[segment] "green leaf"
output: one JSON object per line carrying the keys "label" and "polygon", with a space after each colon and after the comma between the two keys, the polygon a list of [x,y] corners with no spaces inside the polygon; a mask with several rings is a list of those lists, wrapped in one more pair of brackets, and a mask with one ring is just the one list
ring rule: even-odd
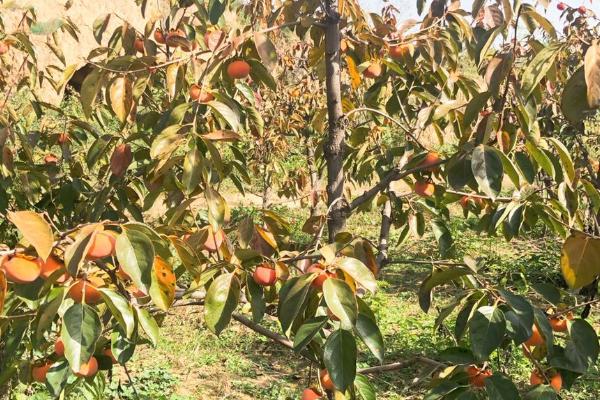
{"label": "green leaf", "polygon": [[485,388],[487,393],[490,400],[516,400],[520,399],[519,393],[514,383],[507,377],[498,373],[496,373],[484,380],[485,384]]}
{"label": "green leaf", "polygon": [[532,283],[533,289],[547,300],[550,304],[556,305],[560,302],[561,296],[560,292],[554,284],[543,282]]}
{"label": "green leaf", "polygon": [[438,244],[441,257],[445,257],[450,254],[453,247],[454,242],[450,231],[447,227],[445,223],[442,219],[435,219],[431,221],[431,227]]}
{"label": "green leaf", "polygon": [[446,171],[448,183],[453,190],[460,190],[469,183],[473,181],[474,177],[472,172],[470,155],[462,153],[458,153],[451,158],[446,167]]}
{"label": "green leaf", "polygon": [[211,284],[207,292],[205,302],[205,321],[209,329],[218,336],[222,331],[230,322],[232,313],[238,305],[240,293],[240,284],[236,275],[232,273],[227,273],[218,276]]}
{"label": "green leaf", "polygon": [[515,166],[510,158],[498,149],[493,148],[496,153],[502,162],[503,170],[510,179],[516,189],[521,187],[519,174]]}
{"label": "green leaf", "polygon": [[499,290],[500,294],[507,302],[511,309],[512,313],[506,312],[505,314],[508,324],[507,328],[517,345],[523,343],[532,336],[532,327],[534,323],[534,310],[530,303],[522,296],[513,294],[505,290]]}
{"label": "green leaf", "polygon": [[471,164],[472,172],[481,190],[493,199],[498,195],[502,187],[503,171],[502,161],[496,152],[490,147],[482,144],[478,146],[473,150]]}
{"label": "green leaf", "polygon": [[287,335],[294,321],[303,307],[312,282],[315,278],[315,274],[305,274],[292,278],[285,283],[282,287],[279,294],[278,312],[278,316],[283,332]]}
{"label": "green leaf", "polygon": [[574,164],[569,151],[562,142],[555,138],[548,138],[547,140],[553,145],[556,150],[558,154],[565,172],[570,182],[574,182],[575,178],[575,171]]}
{"label": "green leaf", "polygon": [[330,334],[325,343],[323,350],[323,360],[326,368],[333,382],[337,389],[343,392],[353,383],[356,375],[356,363],[357,351],[355,339],[351,332],[343,329],[339,329]]}
{"label": "green leaf", "polygon": [[550,386],[546,385],[538,385],[531,390],[526,393],[524,399],[527,400],[558,400],[557,393]]}
{"label": "green leaf", "polygon": [[354,292],[346,282],[342,280],[334,278],[326,279],[323,285],[323,297],[324,297],[328,307],[333,314],[340,319],[340,322],[343,329],[352,329],[356,322],[358,312],[358,308]]}
{"label": "green leaf", "polygon": [[471,14],[473,18],[477,18],[479,13],[481,9],[485,3],[485,0],[474,0],[472,4],[472,7]]}
{"label": "green leaf", "polygon": [[359,284],[367,290],[374,294],[377,286],[376,280],[372,272],[364,263],[357,259],[352,257],[345,257],[336,262],[336,266],[347,274]]}
{"label": "green leaf", "polygon": [[135,286],[145,293],[149,293],[150,288],[152,281],[152,277],[155,252],[152,242],[149,237],[140,231],[122,227],[122,233],[117,236],[116,243],[116,255],[120,266],[131,278]]}
{"label": "green leaf", "polygon": [[181,130],[181,125],[171,125],[166,128],[156,137],[152,143],[150,151],[150,157],[153,159],[159,158],[163,158],[169,155],[176,149],[179,144],[183,139],[183,135],[177,133]]}
{"label": "green leaf", "polygon": [[504,314],[499,308],[491,306],[483,306],[476,311],[469,322],[471,349],[478,360],[486,360],[493,351],[500,346],[503,340],[506,329],[506,324]]}
{"label": "green leaf", "polygon": [[[42,340],[45,332],[51,325],[62,303],[64,296],[65,288],[59,287],[51,290],[45,302],[39,307],[34,326],[35,326],[35,337],[36,341]],[[2,308],[0,306],[0,313],[2,312]]]}
{"label": "green leaf", "polygon": [[124,331],[127,337],[131,338],[135,328],[135,319],[133,311],[130,304],[124,297],[114,290],[103,288],[99,289],[104,301],[117,321]]}
{"label": "green leaf", "polygon": [[472,122],[476,121],[477,117],[479,116],[479,112],[483,110],[489,99],[492,93],[486,91],[475,95],[473,97],[469,102],[465,110],[463,121],[463,125],[466,129]]}
{"label": "green leaf", "polygon": [[65,356],[69,363],[72,370],[76,372],[80,370],[81,365],[89,361],[95,350],[96,343],[102,332],[102,325],[98,314],[94,308],[84,303],[76,303],[67,309],[63,317],[63,322],[61,332],[61,337],[64,343],[65,349]]}
{"label": "green leaf", "polygon": [[30,26],[30,30],[32,34],[37,35],[48,35],[53,33],[60,29],[64,24],[64,20],[59,18],[55,18],[45,21],[39,21],[34,23]]}
{"label": "green leaf", "polygon": [[220,194],[209,186],[207,186],[205,190],[205,196],[207,201],[208,209],[208,218],[214,231],[218,230],[222,226],[225,221],[229,219],[229,215],[230,211],[226,201]]}
{"label": "green leaf", "polygon": [[570,340],[567,341],[565,348],[565,358],[569,361],[567,369],[576,372],[585,373],[590,366],[594,365],[597,361],[600,347],[595,329],[586,321],[582,319],[575,319],[569,326],[569,332]]}
{"label": "green leaf", "polygon": [[294,351],[299,352],[312,341],[315,336],[319,334],[319,333],[329,320],[328,316],[319,316],[308,320],[303,324],[300,327],[295,335],[293,345]]}
{"label": "green leaf", "polygon": [[589,284],[595,280],[600,274],[600,263],[597,262],[600,258],[600,239],[596,239],[579,232],[573,232],[566,240],[563,245],[561,253],[561,270],[567,284],[573,289],[580,288]]}
{"label": "green leaf", "polygon": [[111,142],[113,138],[111,135],[103,135],[98,137],[90,147],[86,156],[86,163],[89,168],[91,168],[96,165],[101,158],[106,154],[109,148]]}
{"label": "green leaf", "polygon": [[355,328],[358,335],[368,348],[381,364],[383,363],[384,355],[384,344],[383,337],[375,321],[370,318],[365,314],[359,312],[357,319]]}
{"label": "green leaf", "polygon": [[515,160],[520,171],[522,175],[530,185],[534,182],[536,173],[537,173],[536,169],[533,164],[531,160],[525,152],[517,152],[515,155]]}
{"label": "green leaf", "polygon": [[521,89],[525,98],[528,98],[554,63],[554,61],[559,52],[562,47],[562,44],[558,42],[554,42],[543,48],[527,65],[523,71],[522,78],[522,84]]}
{"label": "green leaf", "polygon": [[71,276],[77,276],[78,274],[79,268],[84,260],[89,248],[91,236],[97,228],[96,224],[82,228],[77,235],[74,242],[67,247],[65,254],[65,265],[68,272]]}
{"label": "green leaf", "polygon": [[266,304],[264,296],[263,288],[254,281],[254,280],[249,273],[247,276],[247,282],[246,286],[251,306],[253,321],[259,324],[263,319],[266,308]]}
{"label": "green leaf", "polygon": [[355,390],[359,400],[376,400],[376,391],[374,387],[366,376],[361,374],[357,374],[354,383]]}
{"label": "green leaf", "polygon": [[454,364],[475,364],[476,360],[472,352],[468,349],[461,347],[450,347],[438,353],[438,357],[440,360],[448,362]]}
{"label": "green leaf", "polygon": [[80,91],[80,100],[82,107],[83,112],[86,118],[90,119],[92,115],[94,102],[101,87],[104,79],[104,74],[101,69],[97,68],[92,70],[85,78],[82,83]]}
{"label": "green leaf", "polygon": [[120,365],[124,365],[130,360],[133,355],[135,351],[136,344],[135,340],[127,338],[119,329],[115,329],[111,334],[111,350],[113,355]]}
{"label": "green leaf", "polygon": [[273,77],[269,71],[260,61],[253,59],[249,59],[245,61],[247,61],[251,68],[250,75],[253,80],[258,82],[262,82],[273,91],[277,90],[277,84]]}
{"label": "green leaf", "polygon": [[527,139],[526,144],[526,148],[529,153],[534,159],[550,177],[554,178],[556,176],[556,172],[553,164],[551,160],[545,152],[540,149],[538,145]]}
{"label": "green leaf", "polygon": [[67,384],[67,380],[72,374],[67,360],[60,360],[52,365],[48,371],[46,375],[46,380],[45,384],[46,388],[51,395],[58,398],[65,388]]}
{"label": "green leaf", "polygon": [[233,131],[239,131],[241,127],[240,122],[240,117],[238,113],[224,103],[214,100],[206,104],[214,111],[214,112],[227,122]]}
{"label": "green leaf", "polygon": [[227,5],[227,0],[209,0],[208,9],[209,17],[211,24],[216,25],[222,15],[226,9]]}
{"label": "green leaf", "polygon": [[595,111],[589,107],[587,99],[587,87],[585,79],[584,67],[581,67],[570,77],[565,86],[561,98],[561,109],[564,115],[569,122],[574,125],[578,125],[590,114]]}
{"label": "green leaf", "polygon": [[432,272],[422,283],[419,289],[419,303],[422,310],[427,313],[430,307],[432,298],[432,291],[435,287],[452,281],[460,277],[471,274],[471,271],[465,268],[452,268],[448,269],[440,270],[437,269]]}
{"label": "green leaf", "polygon": [[137,317],[137,319],[140,325],[149,338],[154,347],[156,347],[158,343],[159,335],[159,328],[157,323],[153,316],[145,309],[134,307]]}

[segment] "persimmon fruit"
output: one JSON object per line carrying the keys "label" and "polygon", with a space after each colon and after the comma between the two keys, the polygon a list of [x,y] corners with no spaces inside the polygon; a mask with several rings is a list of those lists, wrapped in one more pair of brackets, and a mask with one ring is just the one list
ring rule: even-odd
{"label": "persimmon fruit", "polygon": [[54,348],[54,353],[59,357],[63,357],[64,355],[65,350],[64,343],[60,337],[56,340]]}
{"label": "persimmon fruit", "polygon": [[64,274],[63,274],[56,279],[56,283],[61,284],[65,282],[69,279],[69,275],[66,271],[64,264],[53,256],[49,256],[49,257],[45,262],[39,258],[38,261],[41,267],[41,274],[40,274],[42,278],[47,279],[54,273],[59,270],[64,270]]}
{"label": "persimmon fruit", "polygon": [[323,388],[327,390],[331,391],[335,390],[335,386],[327,370],[328,369],[321,369],[319,375],[320,381]]}
{"label": "persimmon fruit", "polygon": [[437,152],[429,152],[427,154],[419,165],[419,167],[424,168],[425,171],[434,172],[439,167],[438,163],[442,160]]}
{"label": "persimmon fruit", "polygon": [[466,370],[468,377],[470,385],[474,387],[481,388],[485,386],[485,379],[486,379],[493,375],[492,371],[489,369],[482,369],[474,365],[470,365]]}
{"label": "persimmon fruit", "polygon": [[197,101],[200,103],[207,103],[213,100],[214,100],[214,95],[212,95],[212,93],[206,91],[200,86],[196,84],[192,84],[189,90],[189,93],[190,97],[193,101]]}
{"label": "persimmon fruit", "polygon": [[99,278],[95,277],[91,277],[87,279],[80,279],[76,280],[67,293],[67,297],[71,298],[77,303],[81,303],[83,300],[87,304],[91,305],[100,303],[102,301],[102,297],[100,293],[96,288],[103,286],[103,281]]}
{"label": "persimmon fruit", "polygon": [[532,328],[532,334],[529,338],[524,344],[529,347],[536,346],[538,346],[544,343],[544,339],[540,333],[537,327],[538,326],[534,324]]}
{"label": "persimmon fruit", "polygon": [[91,239],[91,242],[86,257],[89,260],[96,260],[104,258],[110,256],[114,255],[115,251],[116,239],[117,233],[113,231],[105,230],[95,233]]}
{"label": "persimmon fruit", "polygon": [[134,42],[134,47],[137,52],[141,53],[145,53],[145,46],[143,38],[137,37]]}
{"label": "persimmon fruit", "polygon": [[233,79],[241,79],[245,78],[249,75],[251,68],[247,62],[243,60],[235,60],[228,64],[226,71],[228,76]]}
{"label": "persimmon fruit", "polygon": [[20,256],[15,256],[3,263],[2,267],[5,272],[7,280],[16,283],[21,284],[30,283],[36,280],[41,275],[41,266],[36,260]]}
{"label": "persimmon fruit", "polygon": [[97,373],[98,369],[98,362],[97,360],[93,355],[87,363],[82,363],[79,370],[75,373],[76,376],[81,377],[89,377],[93,376]]}
{"label": "persimmon fruit", "polygon": [[51,361],[40,365],[37,365],[33,366],[31,371],[33,380],[40,383],[44,383],[46,380],[46,376],[48,371],[52,365]]}
{"label": "persimmon fruit", "polygon": [[383,69],[381,64],[377,62],[373,62],[363,72],[363,75],[368,78],[375,79],[381,76]]}
{"label": "persimmon fruit", "polygon": [[316,273],[318,274],[311,284],[315,288],[321,290],[325,281],[330,278],[335,277],[335,274],[331,272],[325,270],[325,268],[322,264],[318,263],[314,263],[305,271],[308,273]]}
{"label": "persimmon fruit", "polygon": [[166,39],[163,32],[160,28],[157,28],[154,32],[154,39],[157,43],[161,44],[165,44],[166,43]]}
{"label": "persimmon fruit", "polygon": [[253,274],[253,278],[256,283],[262,286],[271,286],[275,284],[277,280],[276,270],[266,263],[264,263],[257,266]]}
{"label": "persimmon fruit", "polygon": [[429,181],[421,180],[422,181],[417,181],[414,186],[414,192],[419,195],[423,197],[430,197],[434,194],[435,190],[435,185]]}
{"label": "persimmon fruit", "polygon": [[[562,385],[562,376],[557,372],[554,373],[548,376],[549,380],[548,384],[557,392],[560,392]],[[539,385],[547,383],[542,374],[540,374],[538,370],[534,369],[530,376],[530,384],[533,386]]]}
{"label": "persimmon fruit", "polygon": [[322,396],[315,389],[311,388],[307,388],[303,390],[302,395],[302,400],[317,400],[322,399]]}

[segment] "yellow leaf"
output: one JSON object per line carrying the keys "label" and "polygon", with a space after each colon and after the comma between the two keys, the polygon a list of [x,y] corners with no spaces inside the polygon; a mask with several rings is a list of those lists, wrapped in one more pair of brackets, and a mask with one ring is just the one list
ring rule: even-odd
{"label": "yellow leaf", "polygon": [[40,215],[31,211],[20,211],[16,212],[8,212],[8,219],[16,226],[27,242],[29,242],[35,249],[39,257],[45,261],[52,251],[54,239],[52,229],[46,220]]}
{"label": "yellow leaf", "polygon": [[361,81],[361,77],[356,64],[353,58],[349,56],[346,56],[346,63],[348,67],[348,73],[351,79],[352,88],[357,89],[360,85]]}
{"label": "yellow leaf", "polygon": [[600,239],[596,239],[579,232],[575,232],[564,242],[561,254],[561,269],[566,282],[573,289],[580,288],[593,282],[600,273],[600,263],[597,261],[600,260]]}
{"label": "yellow leaf", "polygon": [[166,72],[167,91],[170,99],[174,98],[177,92],[178,77],[179,71],[179,64],[172,64],[167,67]]}
{"label": "yellow leaf", "polygon": [[594,40],[585,55],[584,67],[585,75],[585,79],[587,87],[587,97],[589,106],[593,108],[600,106],[600,43],[598,40]]}
{"label": "yellow leaf", "polygon": [[278,247],[277,243],[273,234],[270,232],[258,226],[255,226],[256,230],[262,239],[270,246],[275,249],[279,248]]}
{"label": "yellow leaf", "polygon": [[133,106],[132,83],[127,77],[120,77],[115,79],[111,85],[109,92],[111,106],[116,116],[121,122],[125,122]]}
{"label": "yellow leaf", "polygon": [[212,132],[211,132],[201,136],[203,139],[215,141],[236,141],[240,139],[240,135],[230,130],[217,130]]}
{"label": "yellow leaf", "polygon": [[168,309],[175,299],[176,277],[170,265],[164,260],[160,256],[156,256],[154,260],[152,281],[149,294],[157,307],[164,311]]}
{"label": "yellow leaf", "polygon": [[7,282],[4,271],[0,269],[0,314],[2,314],[3,306],[7,291]]}

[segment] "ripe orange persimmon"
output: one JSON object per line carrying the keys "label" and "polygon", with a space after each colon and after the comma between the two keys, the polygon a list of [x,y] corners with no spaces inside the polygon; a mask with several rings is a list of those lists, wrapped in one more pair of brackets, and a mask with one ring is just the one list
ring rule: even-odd
{"label": "ripe orange persimmon", "polygon": [[161,44],[165,44],[166,40],[163,31],[159,28],[157,28],[154,32],[154,39],[157,43]]}
{"label": "ripe orange persimmon", "polygon": [[435,191],[435,187],[434,184],[429,181],[423,181],[417,181],[414,186],[414,189],[415,193],[421,196],[425,197],[429,197],[433,195]]}
{"label": "ripe orange persimmon", "polygon": [[258,265],[255,270],[253,274],[253,278],[256,283],[262,286],[271,286],[275,284],[277,280],[276,270],[267,263],[263,263]]}
{"label": "ripe orange persimmon", "polygon": [[76,303],[80,303],[85,299],[85,303],[91,305],[100,303],[102,300],[101,293],[96,289],[104,284],[103,280],[97,277],[89,277],[87,280],[81,279],[76,280],[67,293],[67,297],[72,298]]}
{"label": "ripe orange persimmon", "polygon": [[241,79],[245,78],[249,75],[251,68],[249,64],[245,61],[241,60],[236,60],[228,64],[227,69],[227,74],[230,78],[235,79]]}
{"label": "ripe orange persimmon", "polygon": [[56,342],[55,341],[54,352],[58,357],[60,357],[64,356],[65,346],[64,348],[64,343],[61,338],[58,338]]}
{"label": "ripe orange persimmon", "polygon": [[325,281],[330,278],[335,276],[335,274],[331,272],[325,270],[325,268],[322,264],[318,263],[314,263],[305,271],[308,273],[318,273],[317,277],[312,281],[311,285],[315,288],[321,290]]}
{"label": "ripe orange persimmon", "polygon": [[36,260],[20,256],[15,256],[3,263],[2,267],[5,272],[7,280],[12,282],[21,284],[33,282],[41,275],[41,266]]}
{"label": "ripe orange persimmon", "polygon": [[567,319],[553,317],[555,318],[549,318],[549,322],[554,332],[563,332],[567,331],[568,328],[567,323]]}
{"label": "ripe orange persimmon", "polygon": [[47,154],[44,158],[44,163],[47,165],[55,165],[57,164],[59,160],[57,156],[53,154]]}
{"label": "ripe orange persimmon", "polygon": [[213,228],[209,226],[208,231],[208,235],[203,245],[204,250],[211,252],[216,252],[221,245],[225,238],[225,233],[220,229],[215,232],[211,229]]}
{"label": "ripe orange persimmon", "polygon": [[[554,374],[548,375],[549,379],[549,385],[557,392],[561,391],[562,385],[562,377],[559,373],[555,372]],[[530,384],[534,386],[539,385],[547,383],[544,378],[537,369],[534,369],[530,376]]]}
{"label": "ripe orange persimmon", "polygon": [[52,362],[46,362],[46,363],[39,365],[37,365],[33,366],[31,371],[33,380],[40,383],[44,383],[46,380],[46,376],[48,371],[52,365]]}
{"label": "ripe orange persimmon", "polygon": [[98,362],[97,360],[93,355],[88,362],[81,365],[79,371],[75,372],[75,375],[79,377],[90,377],[95,375],[98,370]]}
{"label": "ripe orange persimmon", "polygon": [[536,325],[534,324],[532,328],[532,334],[530,337],[524,344],[529,347],[536,346],[538,346],[544,343],[544,339],[540,333]]}
{"label": "ripe orange persimmon", "polygon": [[42,259],[38,259],[38,263],[40,264],[41,268],[41,274],[40,274],[42,278],[47,279],[55,272],[59,270],[64,270],[65,272],[60,276],[56,279],[56,283],[62,284],[68,280],[69,274],[66,272],[64,264],[55,258],[54,256],[50,256],[45,263]]}
{"label": "ripe orange persimmon", "polygon": [[307,388],[303,390],[302,395],[302,400],[317,400],[322,399],[322,397],[319,393],[319,392],[312,388]]}
{"label": "ripe orange persimmon", "polygon": [[67,143],[70,141],[70,137],[68,133],[64,132],[62,134],[61,132],[58,138],[58,143],[62,145]]}
{"label": "ripe orange persimmon", "polygon": [[425,168],[425,171],[433,172],[438,169],[438,165],[437,164],[442,160],[437,152],[429,152],[422,161],[419,165],[419,167]]}
{"label": "ripe orange persimmon", "polygon": [[474,365],[470,365],[466,370],[468,377],[470,385],[474,387],[481,388],[485,386],[485,379],[493,375],[492,371],[489,369],[482,369]]}
{"label": "ripe orange persimmon", "polygon": [[381,76],[381,75],[383,71],[382,65],[378,62],[374,62],[370,64],[368,68],[363,71],[363,75],[368,78],[375,79]]}
{"label": "ripe orange persimmon", "polygon": [[332,391],[335,390],[335,386],[327,370],[328,369],[322,369],[319,374],[320,380],[322,387],[326,390]]}
{"label": "ripe orange persimmon", "polygon": [[89,260],[95,260],[104,258],[109,256],[114,255],[115,249],[116,239],[117,233],[113,231],[105,230],[94,233],[96,234],[91,238],[91,242],[86,257]]}
{"label": "ripe orange persimmon", "polygon": [[389,47],[389,55],[393,58],[401,58],[408,54],[409,54],[410,50],[409,46],[405,45],[394,45]]}
{"label": "ripe orange persimmon", "polygon": [[190,97],[193,101],[197,101],[200,103],[207,103],[213,100],[214,100],[214,96],[209,92],[205,91],[202,87],[196,84],[194,84],[190,86],[189,93]]}
{"label": "ripe orange persimmon", "polygon": [[146,52],[145,51],[145,46],[144,41],[142,38],[138,37],[134,40],[134,48],[137,52],[142,53]]}

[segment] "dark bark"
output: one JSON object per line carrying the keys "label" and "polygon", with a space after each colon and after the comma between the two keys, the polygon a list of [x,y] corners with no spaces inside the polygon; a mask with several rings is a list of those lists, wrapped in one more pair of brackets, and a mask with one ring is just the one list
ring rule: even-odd
{"label": "dark bark", "polygon": [[305,144],[306,144],[306,150],[307,166],[309,175],[310,185],[310,217],[314,217],[316,214],[316,208],[318,200],[318,179],[317,170],[315,164],[315,154],[314,147],[310,143],[307,137]]}
{"label": "dark bark", "polygon": [[342,108],[340,62],[340,17],[337,10],[337,0],[326,0],[325,37],[326,88],[327,96],[328,122],[328,137],[324,149],[327,167],[327,200],[329,213],[328,218],[328,231],[330,243],[334,240],[336,234],[343,230],[346,224],[347,212],[347,205],[344,196],[344,175],[343,166],[345,139],[345,134],[342,124],[343,113]]}
{"label": "dark bark", "polygon": [[391,224],[391,214],[392,210],[391,201],[391,193],[388,186],[387,194],[387,198],[383,206],[381,213],[381,222],[379,239],[378,246],[377,264],[380,272],[388,260],[388,255],[389,239]]}

